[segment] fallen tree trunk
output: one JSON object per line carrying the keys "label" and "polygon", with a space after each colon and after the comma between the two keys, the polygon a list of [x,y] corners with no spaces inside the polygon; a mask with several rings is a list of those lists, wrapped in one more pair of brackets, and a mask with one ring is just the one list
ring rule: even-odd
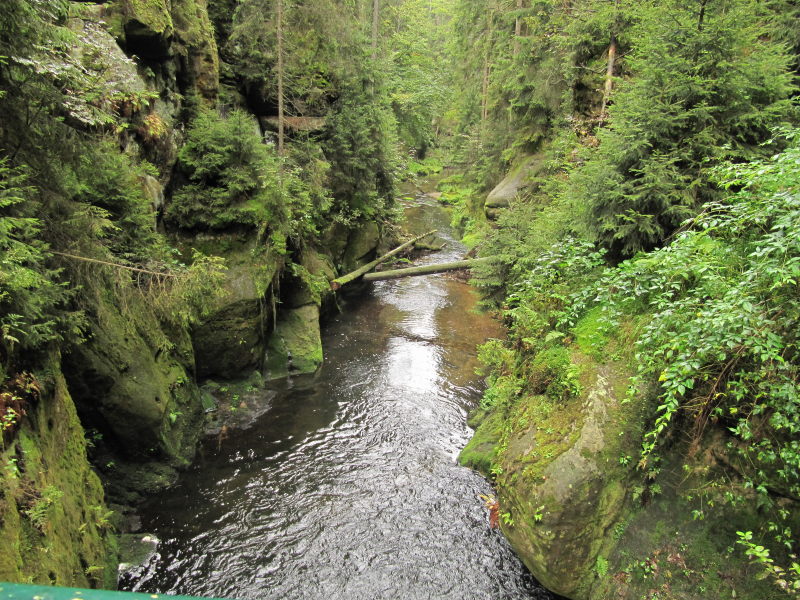
{"label": "fallen tree trunk", "polygon": [[491,263],[497,260],[497,257],[484,257],[445,263],[434,264],[365,274],[363,278],[364,281],[377,281],[433,274],[462,269],[471,268],[478,265]]}
{"label": "fallen tree trunk", "polygon": [[363,276],[378,265],[384,262],[393,256],[412,245],[416,242],[436,232],[436,230],[432,230],[413,239],[399,246],[387,253],[357,269],[336,279],[331,282],[331,286],[333,290],[337,290],[344,285]]}

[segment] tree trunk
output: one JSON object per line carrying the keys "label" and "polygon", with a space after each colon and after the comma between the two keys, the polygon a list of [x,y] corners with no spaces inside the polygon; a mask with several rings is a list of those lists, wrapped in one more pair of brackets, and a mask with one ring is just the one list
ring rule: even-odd
{"label": "tree trunk", "polygon": [[481,121],[484,125],[488,119],[489,105],[489,90],[491,63],[491,49],[493,33],[492,28],[492,11],[488,10],[486,18],[486,28],[485,33],[486,39],[484,60],[481,95]]}
{"label": "tree trunk", "polygon": [[371,41],[372,53],[371,57],[373,62],[377,60],[377,50],[379,27],[379,15],[380,9],[379,0],[373,0],[372,11],[372,37]]}
{"label": "tree trunk", "polygon": [[278,154],[282,156],[284,153],[284,141],[285,129],[283,75],[283,0],[276,0],[276,23],[277,45],[277,74],[278,128]]}
{"label": "tree trunk", "polygon": [[703,28],[705,15],[706,7],[708,0],[701,0],[700,7],[698,22],[698,32],[702,32]]}
{"label": "tree trunk", "polygon": [[355,270],[347,274],[335,279],[331,283],[332,290],[337,290],[344,285],[353,281],[359,278],[374,268],[378,265],[412,245],[417,241],[426,237],[436,232],[436,230],[432,230],[398,246],[394,249],[378,258]]}
{"label": "tree trunk", "polygon": [[612,33],[610,43],[608,49],[608,55],[605,84],[600,115],[600,124],[602,125],[606,118],[606,112],[611,93],[613,89],[613,83],[614,69],[617,51],[616,35]]}
{"label": "tree trunk", "polygon": [[472,268],[472,267],[483,264],[488,264],[497,260],[497,257],[484,257],[445,263],[435,264],[369,273],[363,275],[363,281],[375,281],[395,279],[406,277],[417,276],[440,273],[456,270]]}
{"label": "tree trunk", "polygon": [[[513,54],[515,57],[519,54],[520,46],[519,39],[522,33],[522,19],[520,14],[518,14],[515,19],[515,26],[514,35],[515,37],[513,47]],[[523,7],[523,0],[517,0],[516,6],[519,13]]]}

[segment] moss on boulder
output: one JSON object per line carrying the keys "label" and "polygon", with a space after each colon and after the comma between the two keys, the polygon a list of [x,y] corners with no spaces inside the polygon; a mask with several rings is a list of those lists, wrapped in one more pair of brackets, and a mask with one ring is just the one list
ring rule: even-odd
{"label": "moss on boulder", "polygon": [[187,75],[191,85],[197,92],[200,97],[211,103],[215,103],[219,89],[219,56],[213,28],[208,12],[207,0],[171,0],[171,14],[177,39],[179,43],[178,53],[181,58],[182,69]]}
{"label": "moss on boulder", "polygon": [[319,325],[320,311],[317,305],[312,304],[280,311],[275,330],[270,338],[267,354],[267,362],[268,378],[273,379],[283,377],[290,374],[309,373],[315,372],[323,362],[323,355]]}
{"label": "moss on boulder", "polygon": [[123,0],[125,42],[128,53],[151,59],[164,59],[168,57],[171,43],[174,33],[174,27],[172,17],[166,0]]}
{"label": "moss on boulder", "polygon": [[[153,466],[163,463],[173,467],[186,465],[192,456],[202,423],[202,406],[199,391],[193,380],[194,357],[188,334],[183,330],[165,331],[155,315],[145,306],[143,298],[132,292],[120,296],[110,291],[104,291],[95,296],[92,336],[85,343],[75,347],[64,358],[65,370],[71,391],[85,427],[95,429],[103,435],[101,454],[117,457],[103,462],[122,460]],[[121,490],[136,485],[117,468],[109,468],[105,472],[110,481]]]}
{"label": "moss on boulder", "polygon": [[381,234],[378,226],[375,222],[369,221],[360,224],[351,230],[347,239],[347,245],[342,260],[345,272],[356,268],[372,259],[380,240]]}
{"label": "moss on boulder", "polygon": [[192,334],[198,378],[210,378],[233,379],[262,368],[266,351],[267,335],[272,314],[271,287],[283,264],[283,258],[267,250],[258,250],[253,240],[247,235],[221,233],[198,236],[191,239],[191,245],[205,252],[224,256],[228,267],[225,283],[226,295],[216,308]]}
{"label": "moss on boulder", "polygon": [[[761,518],[756,502],[739,502],[721,509],[729,492],[734,497],[749,495],[742,478],[727,464],[726,431],[710,427],[703,439],[691,449],[682,441],[665,450],[660,466],[645,472],[636,468],[645,424],[651,419],[651,395],[644,389],[634,398],[626,397],[630,359],[620,341],[601,340],[593,325],[596,315],[589,314],[575,329],[577,337],[569,359],[580,374],[580,392],[567,399],[525,392],[494,407],[478,426],[475,436],[462,453],[461,462],[494,476],[501,511],[510,517],[500,526],[533,575],[550,590],[573,600],[608,600],[738,598],[754,600],[785,598],[778,588],[756,578],[759,572],[736,547],[736,528],[750,523],[755,531]],[[714,514],[697,521],[698,507],[715,505]],[[618,362],[601,358],[601,346],[607,356],[618,355]],[[535,357],[553,354],[551,348]]]}
{"label": "moss on boulder", "polygon": [[517,196],[533,188],[535,184],[533,180],[537,173],[541,170],[544,158],[540,155],[524,155],[512,165],[507,175],[489,193],[484,203],[484,212],[487,218],[496,219],[502,210],[508,207]]}

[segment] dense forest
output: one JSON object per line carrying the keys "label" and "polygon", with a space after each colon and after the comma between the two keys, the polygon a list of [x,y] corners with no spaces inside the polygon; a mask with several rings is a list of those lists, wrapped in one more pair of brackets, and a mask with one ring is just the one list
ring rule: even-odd
{"label": "dense forest", "polygon": [[208,378],[257,386],[288,374],[314,372],[323,361],[319,322],[338,308],[330,281],[369,261],[399,238],[398,184],[433,181],[474,255],[492,258],[472,270],[472,283],[508,330],[507,340],[490,340],[478,349],[489,388],[469,422],[477,430],[459,460],[487,475],[497,490],[489,511],[534,576],[549,589],[568,598],[799,598],[800,409],[798,340],[800,256],[799,6],[792,0],[194,0],[6,0],[0,15],[0,456],[0,580],[112,588],[116,585],[117,536],[141,499],[168,485],[192,461],[209,405],[236,402],[236,385],[208,390]]}

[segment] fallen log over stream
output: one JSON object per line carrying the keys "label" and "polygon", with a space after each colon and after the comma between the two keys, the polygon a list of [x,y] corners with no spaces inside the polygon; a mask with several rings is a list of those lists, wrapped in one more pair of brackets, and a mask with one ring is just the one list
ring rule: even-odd
{"label": "fallen log over stream", "polygon": [[436,232],[438,230],[431,230],[395,248],[389,252],[351,272],[331,281],[331,289],[337,290],[344,285],[363,276],[380,264],[412,245],[416,242]]}
{"label": "fallen log over stream", "polygon": [[456,270],[471,268],[478,265],[491,263],[497,260],[497,257],[484,257],[482,258],[470,259],[445,263],[434,264],[384,271],[380,272],[368,273],[363,276],[363,281],[375,281],[395,279],[399,278],[440,273]]}

